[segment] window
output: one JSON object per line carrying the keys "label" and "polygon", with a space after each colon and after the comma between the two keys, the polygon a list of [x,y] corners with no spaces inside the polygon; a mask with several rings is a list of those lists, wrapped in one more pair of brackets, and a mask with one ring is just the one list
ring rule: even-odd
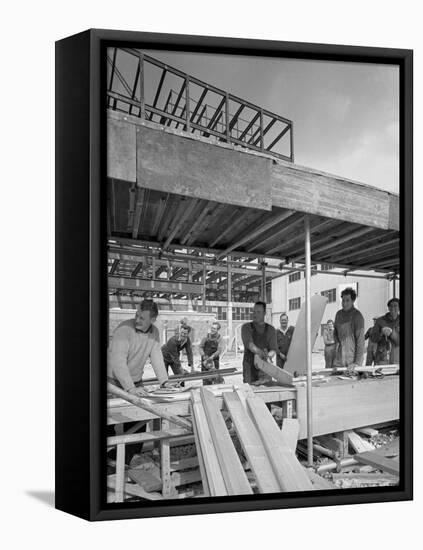
{"label": "window", "polygon": [[227,318],[227,311],[226,307],[219,306],[217,309],[217,319],[220,320],[226,320]]}
{"label": "window", "polygon": [[235,320],[244,320],[248,321],[251,320],[252,315],[252,311],[253,311],[251,307],[233,307],[232,314],[232,319]]}
{"label": "window", "polygon": [[332,266],[329,264],[321,264],[321,270],[323,271],[327,271],[332,270]]}
{"label": "window", "polygon": [[301,277],[301,272],[298,271],[298,272],[291,273],[289,276],[289,283],[291,283],[300,279]]}
{"label": "window", "polygon": [[323,291],[322,290],[321,295],[326,297],[328,298],[328,302],[331,303],[336,302],[336,289],[334,288],[329,290]]}
{"label": "window", "polygon": [[296,297],[289,300],[289,310],[293,310],[300,309],[301,305],[301,299],[300,297]]}

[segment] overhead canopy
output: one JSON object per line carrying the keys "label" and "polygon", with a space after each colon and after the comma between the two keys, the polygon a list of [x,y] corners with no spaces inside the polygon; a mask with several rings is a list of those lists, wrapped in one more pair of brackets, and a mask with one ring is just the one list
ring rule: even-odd
{"label": "overhead canopy", "polygon": [[399,196],[375,188],[274,159],[210,139],[198,138],[120,113],[110,112],[108,118],[108,213],[109,235],[123,240],[125,244],[159,245],[165,251],[176,247],[212,253],[218,261],[230,254],[234,257],[261,257],[276,258],[285,263],[302,263],[304,256],[303,224],[305,215],[309,215],[311,228],[311,254],[313,263],[325,263],[350,269],[375,270],[388,273],[399,271]]}

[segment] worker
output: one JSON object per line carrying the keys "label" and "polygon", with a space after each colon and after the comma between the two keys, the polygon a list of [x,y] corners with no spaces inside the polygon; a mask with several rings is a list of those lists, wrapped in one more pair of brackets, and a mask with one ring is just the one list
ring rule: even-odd
{"label": "worker", "polygon": [[168,378],[160,347],[159,331],[154,324],[158,315],[158,306],[153,300],[143,300],[138,306],[134,318],[122,321],[114,331],[109,351],[108,370],[108,376],[111,382],[121,387],[126,391],[135,395],[145,395],[145,391],[141,388],[143,373],[146,362],[149,358],[159,383],[163,386],[169,385]]}
{"label": "worker", "polygon": [[376,356],[375,361],[376,365],[393,364],[399,364],[400,359],[399,355],[400,349],[400,302],[398,298],[393,298],[388,301],[387,306],[389,311],[383,316],[377,319],[375,327],[377,342]]}
{"label": "worker", "polygon": [[171,337],[161,348],[166,369],[168,372],[169,366],[170,366],[174,374],[183,375],[185,372],[180,361],[180,352],[185,349],[188,360],[188,365],[192,370],[193,364],[193,355],[191,342],[188,334],[191,332],[191,327],[187,325],[181,326],[180,326],[179,333]]}
{"label": "worker", "polygon": [[337,346],[334,363],[334,367],[347,367],[347,372],[352,373],[357,367],[362,365],[364,350],[364,319],[361,313],[354,305],[357,295],[355,289],[348,287],[341,292],[342,305],[342,309],[336,313],[334,325],[334,335]]}
{"label": "worker", "polygon": [[334,333],[334,324],[332,319],[328,319],[325,327],[323,333],[324,346],[325,368],[332,368],[335,359],[336,353],[336,345]]}
{"label": "worker", "polygon": [[[219,369],[220,365],[219,362],[220,356],[223,352],[223,343],[222,338],[219,332],[221,328],[220,322],[214,321],[210,328],[210,332],[202,339],[199,346],[201,357],[201,369],[203,372],[213,369]],[[215,377],[203,380],[203,385],[208,385],[212,384],[223,383],[223,378],[219,375]]]}
{"label": "worker", "polygon": [[241,334],[244,347],[243,366],[243,381],[250,384],[256,382],[260,382],[261,376],[254,364],[254,356],[258,355],[261,359],[273,361],[278,349],[275,328],[271,325],[265,322],[266,306],[265,302],[259,301],[254,304],[252,318],[252,322],[243,324],[241,330]]}
{"label": "worker", "polygon": [[281,368],[283,368],[286,361],[288,352],[291,342],[294,331],[294,327],[288,324],[289,320],[288,316],[285,312],[280,315],[280,328],[276,330],[277,344],[277,358],[276,356],[277,365]]}
{"label": "worker", "polygon": [[365,334],[365,340],[368,340],[366,360],[366,366],[371,366],[375,363],[376,365],[376,354],[378,338],[378,333],[376,325],[377,317],[373,317],[373,321],[374,323],[372,327],[369,327]]}
{"label": "worker", "polygon": [[[136,396],[143,396],[147,393],[142,387],[142,379],[146,362],[149,359],[161,387],[170,387],[176,385],[169,382],[160,347],[159,331],[154,324],[158,315],[158,306],[153,300],[143,300],[138,306],[134,318],[121,322],[115,330],[112,337],[109,352],[107,369],[110,382],[122,388],[129,393]],[[142,443],[140,444],[126,445],[125,462],[129,465],[132,459],[142,451]],[[136,422],[124,423],[124,430],[134,427]],[[114,426],[108,426],[108,435],[114,435]],[[145,431],[146,425],[139,427],[136,431],[141,432]],[[114,458],[115,450],[108,457]]]}

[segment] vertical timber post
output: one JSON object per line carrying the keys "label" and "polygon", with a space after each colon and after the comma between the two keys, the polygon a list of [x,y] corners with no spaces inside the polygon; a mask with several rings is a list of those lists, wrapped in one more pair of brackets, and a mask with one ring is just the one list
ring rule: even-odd
{"label": "vertical timber post", "polygon": [[311,256],[310,233],[310,224],[309,217],[305,216],[304,222],[305,238],[305,300],[306,328],[305,332],[307,367],[307,452],[308,466],[313,467],[313,444],[312,421],[312,360],[311,337]]}

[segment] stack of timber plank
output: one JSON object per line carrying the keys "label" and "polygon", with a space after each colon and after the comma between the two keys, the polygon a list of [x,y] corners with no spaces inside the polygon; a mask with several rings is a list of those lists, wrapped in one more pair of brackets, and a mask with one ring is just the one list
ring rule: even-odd
{"label": "stack of timber plank", "polygon": [[[280,430],[272,415],[262,399],[254,395],[249,386],[245,386],[223,394],[223,399],[239,441],[255,480],[254,484],[259,493],[277,493],[285,491],[306,491],[315,489],[305,469],[300,463],[295,455],[296,437],[299,430],[287,425],[284,433]],[[253,492],[220,410],[213,394],[205,388],[191,391],[192,419],[204,490],[208,496],[249,494]]]}

